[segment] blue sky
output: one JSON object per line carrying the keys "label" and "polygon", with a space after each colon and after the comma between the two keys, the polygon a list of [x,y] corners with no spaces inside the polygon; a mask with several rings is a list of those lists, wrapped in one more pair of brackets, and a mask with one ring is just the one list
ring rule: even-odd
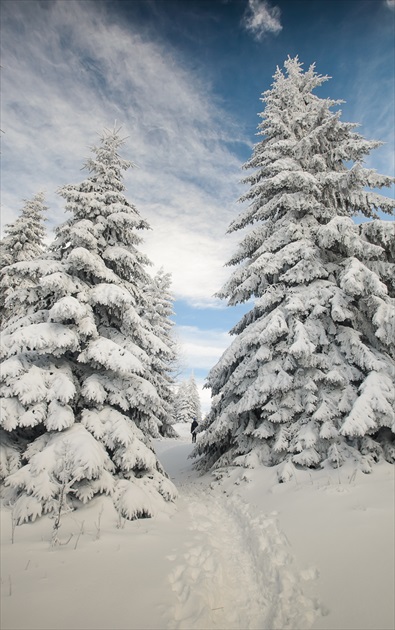
{"label": "blue sky", "polygon": [[[50,209],[48,224],[49,231],[65,219],[62,201],[55,192],[60,185],[82,180],[81,167],[102,128],[122,125],[126,141],[123,154],[137,165],[126,175],[127,196],[152,226],[143,246],[156,268],[162,266],[173,275],[176,331],[182,350],[182,361],[185,377],[193,370],[199,385],[230,341],[228,333],[247,307],[227,308],[213,297],[231,271],[224,265],[234,250],[239,236],[226,236],[227,225],[242,210],[237,200],[244,191],[242,165],[250,156],[261,109],[260,94],[269,88],[277,65],[281,66],[288,55],[298,55],[306,68],[315,61],[318,72],[333,77],[320,90],[318,96],[344,99],[342,119],[360,123],[363,136],[387,143],[369,157],[368,165],[385,174],[394,174],[394,82],[395,0],[140,0],[85,1],[63,0],[3,0],[1,7],[2,72],[2,227],[16,218],[23,200],[44,189]],[[205,410],[209,403],[209,391],[201,394]]]}

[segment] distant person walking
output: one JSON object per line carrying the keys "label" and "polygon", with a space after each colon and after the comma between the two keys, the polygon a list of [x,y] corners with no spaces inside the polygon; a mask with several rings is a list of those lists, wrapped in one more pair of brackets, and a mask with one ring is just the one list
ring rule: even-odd
{"label": "distant person walking", "polygon": [[191,426],[192,442],[195,443],[196,443],[196,432],[198,425],[196,418],[195,418],[192,423]]}

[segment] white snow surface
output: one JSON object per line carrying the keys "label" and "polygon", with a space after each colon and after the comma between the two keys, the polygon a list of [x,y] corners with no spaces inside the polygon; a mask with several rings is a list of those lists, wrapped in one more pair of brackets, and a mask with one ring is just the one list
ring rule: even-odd
{"label": "white snow surface", "polygon": [[166,506],[167,512],[155,518],[131,522],[119,521],[110,497],[98,497],[79,511],[63,515],[58,537],[66,544],[50,548],[53,520],[47,517],[16,527],[12,544],[12,511],[4,506],[1,512],[2,537],[1,626],[3,630],[168,629],[247,629],[388,630],[394,628],[394,467],[386,463],[379,463],[370,476],[346,467],[336,470],[298,471],[288,483],[278,484],[275,467],[252,470],[233,469],[217,473],[221,481],[208,474],[199,477],[188,457],[192,449],[188,424],[178,424],[179,439],[160,439],[155,442],[157,455],[181,494],[176,506]]}

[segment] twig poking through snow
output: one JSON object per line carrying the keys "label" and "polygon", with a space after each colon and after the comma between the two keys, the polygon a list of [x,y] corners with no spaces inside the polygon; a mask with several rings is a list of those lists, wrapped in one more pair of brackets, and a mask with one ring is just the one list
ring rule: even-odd
{"label": "twig poking through snow", "polygon": [[11,543],[14,544],[14,540],[16,525],[16,520],[14,516],[14,508],[11,512]]}
{"label": "twig poking through snow", "polygon": [[76,539],[75,546],[74,545],[74,550],[78,549],[77,548],[78,543],[81,536],[84,532],[84,522],[86,521],[82,521],[80,528],[80,530]]}
{"label": "twig poking through snow", "polygon": [[99,540],[100,539],[101,531],[101,518],[104,510],[103,506],[102,506],[98,516],[98,519],[97,524],[95,521],[96,532],[96,536],[95,540]]}
{"label": "twig poking through snow", "polygon": [[120,512],[118,513],[118,517],[117,526],[116,524],[117,529],[124,529],[126,521],[126,519],[124,518]]}

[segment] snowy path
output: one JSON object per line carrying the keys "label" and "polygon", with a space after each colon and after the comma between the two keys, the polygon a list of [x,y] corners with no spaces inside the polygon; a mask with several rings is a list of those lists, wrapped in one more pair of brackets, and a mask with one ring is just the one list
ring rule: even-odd
{"label": "snowy path", "polygon": [[[288,543],[279,529],[275,514],[252,517],[248,507],[238,498],[225,496],[218,487],[211,488],[207,479],[199,478],[187,463],[185,456],[191,451],[191,446],[181,443],[158,453],[161,460],[177,485],[180,493],[179,511],[172,521],[177,529],[180,520],[183,525],[179,548],[168,558],[173,564],[169,579],[178,601],[166,612],[168,627],[185,630],[218,628],[235,629],[296,629],[309,628],[317,615],[316,604],[303,595],[300,576],[294,567]],[[159,444],[159,452],[166,444]]]}
{"label": "snowy path", "polygon": [[258,589],[259,575],[253,559],[242,540],[242,531],[221,504],[205,493],[205,488],[196,487],[184,492],[184,498],[188,500],[188,511],[191,521],[189,535],[174,558],[174,568],[170,575],[170,581],[179,601],[170,614],[170,627],[183,629],[194,628],[240,628],[263,627],[262,612],[265,608],[264,598]]}
{"label": "snowy path", "polygon": [[268,469],[256,471],[250,483],[235,485],[233,472],[219,484],[210,475],[200,476],[192,469],[189,426],[185,425],[181,440],[156,440],[158,457],[179,489],[180,496],[176,506],[169,506],[169,513],[151,519],[119,523],[110,497],[99,497],[78,511],[64,516],[60,533],[63,541],[71,541],[55,550],[50,549],[52,521],[46,518],[15,528],[15,541],[12,545],[11,511],[7,508],[1,509],[1,629],[8,630],[307,630],[389,630],[394,627],[393,592],[394,475],[392,466],[383,464],[372,476],[356,475],[350,468],[331,476],[324,469],[314,481],[308,472],[300,474],[293,484],[275,483],[275,471]]}
{"label": "snowy path", "polygon": [[2,536],[1,627],[5,630],[205,630],[213,629],[230,630],[302,630],[310,628],[318,614],[314,600],[306,596],[309,586],[297,570],[287,540],[280,530],[276,513],[266,514],[246,504],[233,486],[231,497],[208,475],[201,478],[193,468],[188,456],[192,449],[187,432],[181,440],[160,440],[156,442],[158,456],[179,489],[180,496],[173,513],[152,519],[125,523],[117,530],[117,518],[110,498],[98,498],[80,511],[64,517],[60,537],[66,542],[72,534],[71,542],[54,550],[50,550],[52,520],[43,518],[32,524],[20,526],[15,532],[15,543],[11,544],[11,522],[9,510],[2,510]]}

